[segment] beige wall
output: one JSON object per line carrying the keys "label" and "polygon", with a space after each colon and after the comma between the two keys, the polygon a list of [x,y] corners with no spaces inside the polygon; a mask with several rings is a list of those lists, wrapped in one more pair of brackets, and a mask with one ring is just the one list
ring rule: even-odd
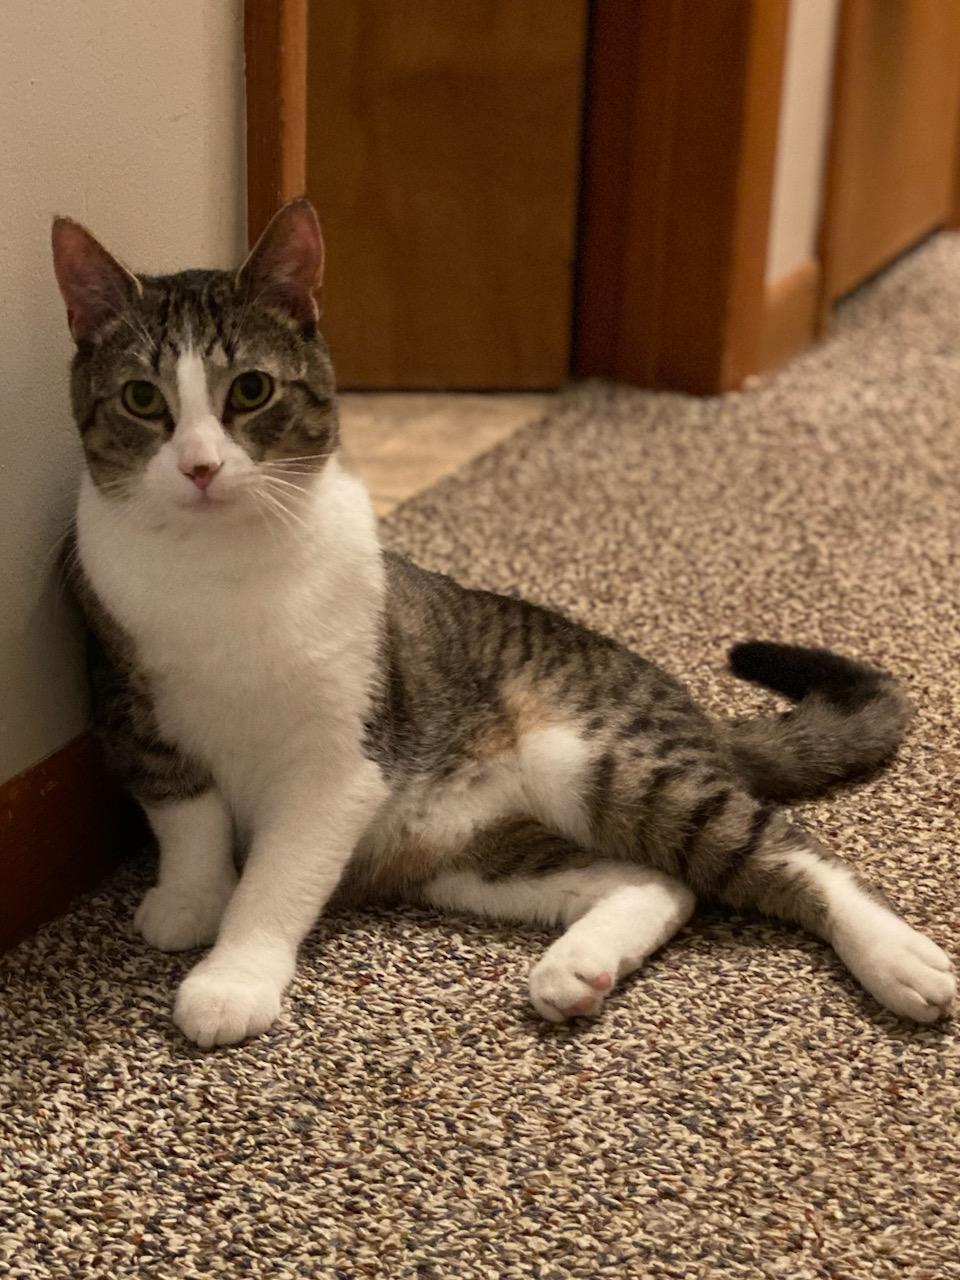
{"label": "beige wall", "polygon": [[831,100],[833,54],[835,43],[838,0],[792,0],[787,40],[787,48],[767,264],[767,281],[779,278],[816,256],[816,241],[819,228],[823,174]]}
{"label": "beige wall", "polygon": [[242,1],[233,0],[3,0],[0,22],[0,373],[0,782],[61,746],[84,726],[85,712],[76,621],[54,580],[51,547],[68,522],[80,459],[67,407],[66,372],[71,348],[49,261],[49,226],[52,213],[66,213],[85,222],[131,265],[150,270],[232,263],[241,253],[244,227]]}

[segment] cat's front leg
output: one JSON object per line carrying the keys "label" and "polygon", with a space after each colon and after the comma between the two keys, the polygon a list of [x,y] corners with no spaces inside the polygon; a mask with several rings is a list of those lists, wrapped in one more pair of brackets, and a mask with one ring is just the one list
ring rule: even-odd
{"label": "cat's front leg", "polygon": [[231,817],[222,796],[213,786],[194,797],[143,805],[159,844],[160,860],[158,882],[145,895],[135,915],[135,927],[149,944],[166,951],[183,950],[211,944],[217,935],[223,913],[238,880],[233,861],[233,834]]}
{"label": "cat's front leg", "polygon": [[366,761],[347,772],[288,780],[262,804],[247,864],[228,906],[213,951],[190,972],[177,991],[173,1021],[188,1038],[204,1048],[238,1041],[267,1030],[279,1014],[283,993],[293,976],[298,946],[314,924],[337,885],[354,848],[383,799],[386,790],[376,766]]}

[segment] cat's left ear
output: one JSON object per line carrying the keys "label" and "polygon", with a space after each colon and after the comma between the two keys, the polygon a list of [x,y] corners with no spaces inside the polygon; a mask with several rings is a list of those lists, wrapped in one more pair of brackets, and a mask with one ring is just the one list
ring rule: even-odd
{"label": "cat's left ear", "polygon": [[105,322],[126,308],[134,297],[143,291],[138,278],[113,257],[85,227],[69,218],[57,217],[52,226],[52,246],[55,275],[66,306],[69,327],[75,342],[91,341]]}
{"label": "cat's left ear", "polygon": [[324,248],[319,220],[308,198],[300,197],[287,202],[273,217],[237,274],[237,282],[247,290],[252,299],[285,312],[301,323],[316,321],[318,314],[315,293],[322,283]]}

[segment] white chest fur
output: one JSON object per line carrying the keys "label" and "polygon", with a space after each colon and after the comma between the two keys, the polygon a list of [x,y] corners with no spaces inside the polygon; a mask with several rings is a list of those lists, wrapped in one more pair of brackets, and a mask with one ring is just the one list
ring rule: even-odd
{"label": "white chest fur", "polygon": [[89,480],[84,482],[78,512],[79,549],[84,568],[98,597],[134,641],[138,661],[149,676],[161,731],[209,766],[237,809],[245,809],[263,787],[288,769],[359,751],[370,686],[383,593],[383,572],[369,505],[362,487],[332,463],[304,505],[295,531],[220,520],[220,512],[198,513],[187,523],[137,521],[121,505],[104,500]]}

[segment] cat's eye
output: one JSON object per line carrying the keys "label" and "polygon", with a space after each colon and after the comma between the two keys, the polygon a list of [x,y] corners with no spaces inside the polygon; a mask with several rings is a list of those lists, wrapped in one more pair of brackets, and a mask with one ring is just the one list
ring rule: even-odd
{"label": "cat's eye", "polygon": [[134,415],[146,418],[154,418],[162,416],[166,411],[166,402],[161,392],[153,383],[143,380],[134,380],[126,383],[122,388],[121,397],[124,407]]}
{"label": "cat's eye", "polygon": [[269,400],[273,390],[273,382],[269,375],[261,371],[249,371],[237,376],[230,389],[228,400],[230,407],[238,412],[248,412],[259,408]]}

